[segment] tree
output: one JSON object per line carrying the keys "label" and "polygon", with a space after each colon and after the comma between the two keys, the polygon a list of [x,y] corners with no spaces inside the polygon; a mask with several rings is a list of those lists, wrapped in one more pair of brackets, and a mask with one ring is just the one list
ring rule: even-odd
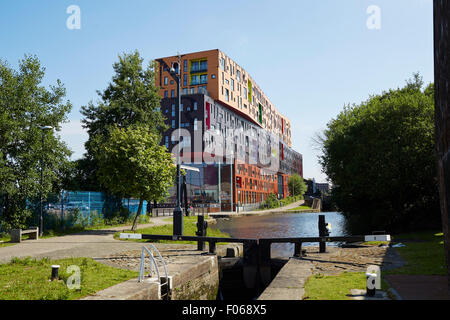
{"label": "tree", "polygon": [[[60,131],[62,123],[67,121],[67,116],[72,106],[69,101],[63,101],[66,91],[60,80],[48,89],[41,85],[45,72],[36,56],[25,56],[19,63],[18,71],[13,69],[5,62],[0,61],[0,202],[0,214],[3,229],[26,227],[30,220],[32,212],[30,205],[37,199],[41,191],[44,197],[57,186],[71,153],[64,142],[52,131],[48,130],[44,132],[44,145],[42,145],[42,130],[39,126],[52,126],[55,131]],[[44,169],[44,176],[42,188],[40,182],[41,164]]]}
{"label": "tree", "polygon": [[320,160],[324,172],[333,183],[332,198],[339,209],[346,217],[351,232],[370,232],[374,230],[385,230],[390,232],[405,231],[415,228],[434,227],[439,224],[439,209],[434,152],[434,118],[433,84],[422,90],[423,84],[421,77],[416,73],[413,79],[408,81],[404,87],[373,96],[359,105],[345,106],[343,111],[334,119],[329,122],[323,136],[322,153]]}
{"label": "tree", "polygon": [[137,224],[137,219],[141,212],[143,200],[152,201],[160,201],[167,197],[169,188],[173,185],[176,172],[176,168],[171,155],[164,146],[159,146],[159,138],[157,134],[149,132],[146,127],[139,126],[135,126],[127,128],[120,128],[116,126],[110,130],[109,138],[102,145],[101,151],[95,155],[98,160],[99,167],[98,176],[102,184],[114,193],[121,194],[139,199],[139,208],[133,223],[132,230],[136,230]]}
{"label": "tree", "polygon": [[303,196],[307,189],[307,186],[305,182],[301,176],[297,174],[294,174],[289,177],[288,184],[289,191],[290,195],[294,196],[298,196],[299,195]]}
{"label": "tree", "polygon": [[81,112],[84,117],[82,122],[89,135],[89,140],[84,144],[87,152],[82,160],[76,164],[77,171],[76,178],[83,185],[88,185],[98,190],[105,190],[99,183],[91,178],[97,176],[98,166],[95,154],[99,153],[101,146],[100,140],[107,140],[111,127],[116,126],[122,128],[137,125],[144,127],[150,132],[160,134],[167,129],[164,116],[160,111],[160,102],[159,89],[155,84],[156,71],[157,66],[155,62],[150,62],[145,70],[143,66],[143,60],[136,50],[135,53],[119,55],[119,61],[113,64],[113,68],[115,72],[111,82],[103,92],[97,92],[101,99],[96,106],[92,101],[87,106],[83,106]]}

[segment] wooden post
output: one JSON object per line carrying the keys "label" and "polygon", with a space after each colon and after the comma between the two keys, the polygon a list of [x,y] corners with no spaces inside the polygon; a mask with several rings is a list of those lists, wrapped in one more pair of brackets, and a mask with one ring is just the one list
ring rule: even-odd
{"label": "wooden post", "polygon": [[435,93],[435,147],[437,158],[437,172],[439,183],[439,187],[442,223],[444,236],[444,244],[447,266],[448,288],[450,293],[450,237],[449,232],[450,210],[450,138],[450,124],[449,126],[450,113],[450,33],[448,29],[450,22],[450,3],[447,1],[434,0],[434,49]]}

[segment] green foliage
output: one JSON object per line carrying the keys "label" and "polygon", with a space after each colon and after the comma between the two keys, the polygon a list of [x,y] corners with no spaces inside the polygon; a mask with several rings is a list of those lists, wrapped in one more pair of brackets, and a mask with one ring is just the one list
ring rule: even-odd
{"label": "green foliage", "polygon": [[322,138],[322,154],[320,161],[324,171],[333,183],[332,198],[334,202],[347,219],[349,231],[353,233],[368,232],[375,230],[386,230],[392,233],[395,231],[436,226],[440,223],[439,205],[434,152],[434,97],[432,84],[422,91],[423,84],[419,75],[415,74],[413,79],[408,81],[405,87],[373,96],[359,105],[345,106],[343,111],[334,119],[329,122]]}
{"label": "green foliage", "polygon": [[150,132],[160,135],[167,127],[164,122],[165,118],[160,111],[160,97],[158,93],[158,88],[155,84],[156,66],[155,62],[150,62],[147,68],[143,68],[143,60],[137,51],[133,53],[120,55],[119,60],[113,66],[115,73],[109,86],[102,92],[98,92],[101,99],[96,106],[92,101],[87,106],[83,106],[81,112],[84,117],[82,126],[88,130],[89,138],[85,145],[87,152],[84,158],[74,163],[75,169],[68,175],[72,177],[66,181],[74,180],[68,187],[72,189],[89,188],[89,190],[104,191],[113,191],[101,185],[97,179],[97,172],[99,167],[96,155],[102,153],[102,142],[108,139],[111,128],[115,126],[122,128],[126,128],[130,126],[143,126]]}
{"label": "green foliage", "polygon": [[307,190],[307,186],[305,182],[301,176],[297,174],[294,174],[289,177],[288,184],[289,192],[291,196],[303,196],[304,194]]}
{"label": "green foliage", "polygon": [[[66,121],[72,106],[69,101],[63,101],[67,91],[59,80],[48,89],[41,85],[45,71],[36,56],[27,56],[19,62],[18,70],[12,69],[6,62],[0,61],[0,187],[1,229],[6,230],[17,227],[25,227],[31,222],[32,208],[26,202],[38,200],[41,190],[44,198],[49,192],[58,188],[61,177],[68,164],[68,158],[71,153],[65,144],[53,130],[42,130],[39,126],[52,126],[55,131],[60,131],[62,123]],[[41,166],[43,169],[44,177],[42,188],[40,181]]]}
{"label": "green foliage", "polygon": [[276,208],[280,207],[280,204],[278,199],[276,195],[277,194],[269,194],[269,195],[266,200],[264,204],[264,208],[270,209],[272,208]]}
{"label": "green foliage", "polygon": [[[176,173],[176,169],[171,154],[167,152],[165,146],[159,146],[159,136],[150,132],[144,127],[140,127],[136,126],[125,129],[115,127],[111,130],[109,139],[99,142],[101,152],[95,154],[99,164],[98,175],[99,179],[104,186],[113,193],[135,198],[140,199],[138,213],[140,215],[142,206],[143,200],[156,201],[161,201],[168,196],[168,189],[173,186]],[[133,229],[135,229],[135,223],[133,223]]]}
{"label": "green foliage", "polygon": [[168,195],[168,190],[173,184],[176,172],[176,167],[173,162],[171,154],[167,152],[165,147],[159,145],[159,139],[157,135],[150,133],[143,127],[132,127],[125,129],[114,127],[111,131],[110,137],[102,146],[102,151],[95,155],[99,161],[99,168],[98,175],[101,182],[110,190],[114,193],[140,199],[146,199],[154,201],[159,201],[164,199]]}

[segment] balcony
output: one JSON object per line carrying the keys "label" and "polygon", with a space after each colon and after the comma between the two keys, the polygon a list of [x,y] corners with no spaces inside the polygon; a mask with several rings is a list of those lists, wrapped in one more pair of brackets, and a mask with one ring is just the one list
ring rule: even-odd
{"label": "balcony", "polygon": [[192,67],[191,65],[190,72],[191,74],[202,73],[204,73],[208,71],[208,70],[207,66],[200,66],[200,67],[193,65]]}

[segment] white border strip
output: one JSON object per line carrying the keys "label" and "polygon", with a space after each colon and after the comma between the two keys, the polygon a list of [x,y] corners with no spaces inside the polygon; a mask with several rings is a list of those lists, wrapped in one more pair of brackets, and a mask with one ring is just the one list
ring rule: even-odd
{"label": "white border strip", "polygon": [[132,233],[120,233],[120,239],[142,239],[142,234]]}
{"label": "white border strip", "polygon": [[390,235],[366,235],[365,237],[365,241],[391,241],[391,239]]}

